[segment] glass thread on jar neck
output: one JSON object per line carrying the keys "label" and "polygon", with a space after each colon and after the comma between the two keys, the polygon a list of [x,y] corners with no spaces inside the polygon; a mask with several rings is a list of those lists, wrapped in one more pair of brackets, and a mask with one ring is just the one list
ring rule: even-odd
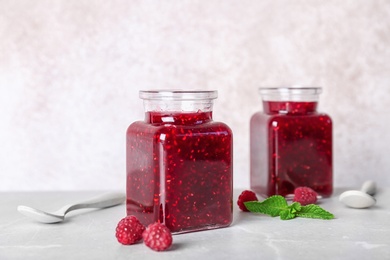
{"label": "glass thread on jar neck", "polygon": [[259,88],[259,92],[264,102],[265,101],[289,101],[294,102],[292,101],[299,102],[317,102],[322,91],[322,87],[304,87],[292,86],[290,87],[269,87]]}
{"label": "glass thread on jar neck", "polygon": [[140,91],[139,96],[144,102],[144,106],[145,112],[155,111],[166,112],[204,112],[208,112],[213,110],[213,100],[217,98],[218,94],[217,91],[189,90],[151,90],[147,91]]}

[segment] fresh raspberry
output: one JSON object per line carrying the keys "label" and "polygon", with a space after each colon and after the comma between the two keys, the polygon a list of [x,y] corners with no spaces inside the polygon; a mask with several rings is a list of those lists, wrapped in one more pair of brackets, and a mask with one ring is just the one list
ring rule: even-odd
{"label": "fresh raspberry", "polygon": [[145,245],[152,249],[152,250],[159,251],[163,251],[167,249],[171,246],[172,242],[172,235],[170,231],[164,224],[158,223],[153,223],[155,224],[150,224],[143,233],[142,235],[144,240]]}
{"label": "fresh raspberry", "polygon": [[308,187],[299,187],[294,190],[294,197],[293,201],[296,202],[298,202],[303,206],[310,204],[315,204],[317,201],[317,194],[315,191]]}
{"label": "fresh raspberry", "polygon": [[244,202],[251,201],[258,201],[258,199],[256,195],[253,191],[248,190],[244,190],[240,195],[238,198],[237,203],[237,204],[241,210],[247,212],[249,211],[244,204]]}
{"label": "fresh raspberry", "polygon": [[118,241],[119,242],[124,245],[130,245],[135,243],[142,239],[142,233],[144,232],[145,228],[139,221],[136,217],[131,215],[124,218],[120,220],[116,228],[116,237]]}

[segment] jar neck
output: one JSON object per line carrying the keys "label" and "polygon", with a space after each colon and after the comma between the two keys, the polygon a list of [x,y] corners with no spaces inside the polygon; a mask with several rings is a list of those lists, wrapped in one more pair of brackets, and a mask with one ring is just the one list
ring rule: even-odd
{"label": "jar neck", "polygon": [[321,87],[306,87],[292,86],[290,87],[260,88],[259,92],[262,97],[263,103],[263,109],[265,113],[270,114],[279,114],[302,115],[316,113],[319,95],[322,91]]}
{"label": "jar neck", "polygon": [[314,101],[308,102],[302,101],[296,102],[298,101],[263,101],[263,109],[266,114],[282,114],[299,115],[303,115],[315,113],[317,109],[318,102],[312,102]]}
{"label": "jar neck", "polygon": [[192,112],[208,112],[213,110],[213,100],[144,100],[144,108],[145,112],[167,112],[171,113]]}
{"label": "jar neck", "polygon": [[144,99],[145,117],[145,122],[153,124],[166,124],[189,125],[200,124],[208,122],[212,120],[213,101],[217,96],[217,91],[197,91],[169,90],[154,90],[152,91],[140,91],[140,98]]}
{"label": "jar neck", "polygon": [[156,124],[158,125],[161,124],[188,125],[197,125],[205,123],[212,121],[212,111],[202,112],[191,112],[159,111],[150,111],[145,113],[145,123]]}

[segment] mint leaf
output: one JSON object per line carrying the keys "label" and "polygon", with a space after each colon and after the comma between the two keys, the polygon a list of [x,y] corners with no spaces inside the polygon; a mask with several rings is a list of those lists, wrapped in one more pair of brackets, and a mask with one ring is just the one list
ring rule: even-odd
{"label": "mint leaf", "polygon": [[280,219],[283,220],[287,220],[292,219],[296,217],[296,215],[289,210],[291,209],[288,209],[280,211]]}
{"label": "mint leaf", "polygon": [[286,209],[281,211],[280,214],[280,218],[283,220],[287,220],[292,219],[296,217],[296,213],[299,212],[302,207],[300,203],[296,202],[294,202]]}
{"label": "mint leaf", "polygon": [[249,211],[255,213],[260,213],[269,215],[273,217],[279,216],[283,220],[287,220],[292,219],[296,217],[311,218],[320,219],[333,219],[334,215],[319,206],[314,204],[310,204],[306,206],[302,206],[299,202],[293,202],[290,206],[284,197],[279,195],[275,195],[271,196],[263,201],[252,201],[244,202],[244,204]]}
{"label": "mint leaf", "polygon": [[313,204],[308,204],[310,205],[302,206],[301,208],[297,213],[296,211],[296,216],[301,217],[307,218],[324,219],[328,220],[334,218],[334,215],[320,207],[320,206]]}
{"label": "mint leaf", "polygon": [[288,207],[291,208],[291,212],[294,213],[299,212],[302,208],[301,204],[298,202],[294,202]]}
{"label": "mint leaf", "polygon": [[273,195],[275,196],[270,196],[270,197],[261,202],[257,201],[244,202],[244,203],[246,207],[250,212],[266,214],[271,216],[273,217],[280,216],[281,211],[288,210],[288,204],[286,200],[283,196],[277,195]]}

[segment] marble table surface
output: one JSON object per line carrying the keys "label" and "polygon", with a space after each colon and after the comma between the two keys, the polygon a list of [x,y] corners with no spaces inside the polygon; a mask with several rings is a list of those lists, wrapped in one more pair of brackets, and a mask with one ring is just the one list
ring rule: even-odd
{"label": "marble table surface", "polygon": [[[175,235],[173,245],[167,252],[154,252],[142,243],[130,246],[123,246],[116,241],[115,228],[118,221],[125,216],[125,204],[102,210],[80,210],[69,214],[62,224],[42,224],[35,222],[20,214],[16,209],[19,204],[34,206],[46,210],[53,210],[63,205],[103,193],[95,191],[41,192],[0,192],[0,259],[144,259],[207,259],[371,259],[390,259],[390,189],[379,189],[376,196],[378,204],[368,209],[357,209],[347,208],[338,201],[338,195],[346,189],[337,189],[331,198],[321,200],[319,205],[334,214],[336,218],[332,220],[322,220],[297,218],[285,221],[264,215],[242,212],[234,205],[234,220],[231,227],[206,231]],[[240,191],[235,189],[234,203]]]}

